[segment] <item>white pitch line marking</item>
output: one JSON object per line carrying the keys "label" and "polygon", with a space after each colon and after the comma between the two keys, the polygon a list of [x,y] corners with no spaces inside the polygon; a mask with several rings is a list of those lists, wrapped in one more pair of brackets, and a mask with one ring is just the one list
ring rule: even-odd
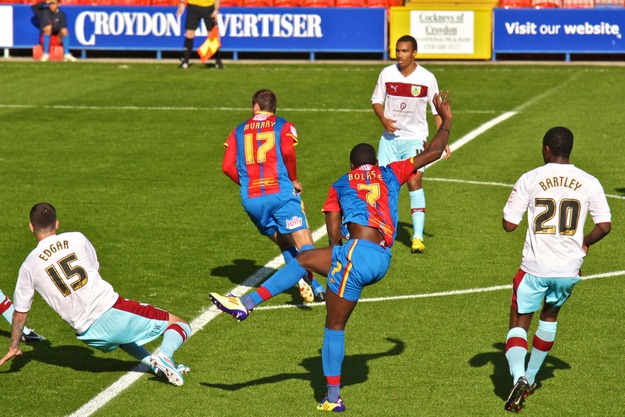
{"label": "white pitch line marking", "polygon": [[[429,293],[382,297],[368,298],[362,298],[357,303],[378,302],[404,300],[450,296],[490,292],[512,288],[512,284],[494,286],[479,288],[472,288],[468,289]],[[299,304],[290,304],[271,306],[266,306],[255,308],[254,311],[283,309],[322,306],[325,303],[317,302],[313,303]],[[622,276],[625,275],[625,270],[582,276],[582,280],[585,281],[595,279]]]}
{"label": "white pitch line marking", "polygon": [[[57,110],[95,110],[118,111],[128,111],[132,110],[139,111],[145,110],[154,111],[181,111],[185,112],[208,111],[224,111],[228,112],[233,111],[249,112],[251,108],[245,107],[197,107],[187,106],[181,107],[161,106],[157,107],[133,106],[91,106],[69,105],[40,105],[18,104],[4,104],[0,103],[0,108],[15,109],[33,109],[37,108]],[[279,111],[288,112],[322,112],[355,113],[369,113],[373,111],[369,108],[365,109],[327,108],[295,108],[281,107]],[[494,114],[498,111],[490,110],[458,110],[454,113],[471,114]]]}
{"label": "white pitch line marking", "polygon": [[[510,184],[495,182],[475,181],[471,180],[453,179],[440,178],[428,177],[424,177],[424,179],[430,181],[447,182],[469,184],[474,185],[478,185],[495,186],[508,188],[510,189],[514,187],[514,184]],[[625,196],[609,194],[606,194],[606,197],[616,199],[621,199],[621,200],[625,199]]]}

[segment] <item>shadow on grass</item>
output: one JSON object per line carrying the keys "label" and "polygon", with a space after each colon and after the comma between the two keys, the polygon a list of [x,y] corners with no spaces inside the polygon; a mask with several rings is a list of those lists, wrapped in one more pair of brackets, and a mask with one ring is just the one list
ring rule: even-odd
{"label": "shadow on grass", "polygon": [[[411,249],[412,243],[413,231],[413,227],[412,223],[410,223],[399,221],[397,227],[396,242],[398,242]],[[424,231],[423,238],[429,237],[433,237],[434,235]]]}
{"label": "shadow on grass", "polygon": [[[478,354],[469,360],[469,364],[473,367],[477,368],[485,366],[491,362],[494,368],[491,378],[494,388],[494,394],[505,401],[509,395],[512,384],[512,379],[510,375],[508,362],[505,356],[505,343],[499,342],[492,345],[497,350],[490,352]],[[554,356],[548,355],[537,376],[537,389],[541,388],[541,382],[551,378],[555,377],[554,371],[558,369],[571,369],[570,365]]]}
{"label": "shadow on grass", "polygon": [[615,188],[615,191],[621,195],[621,196],[625,196],[625,187],[618,187],[620,188]]}
{"label": "shadow on grass", "polygon": [[[314,393],[315,398],[320,401],[326,393],[326,383],[323,375],[321,355],[304,359],[300,364],[306,371],[299,373],[286,373],[278,374],[244,382],[231,384],[200,383],[205,386],[230,391],[235,391],[257,385],[272,384],[294,379],[309,381]],[[395,345],[388,350],[383,352],[368,354],[349,355],[345,356],[342,367],[344,373],[341,377],[341,386],[345,386],[361,384],[367,381],[369,372],[368,361],[384,357],[401,355],[405,349],[405,343],[399,339],[387,338],[387,340]]]}
{"label": "shadow on grass", "polygon": [[[220,266],[212,269],[211,275],[228,278],[234,285],[239,285],[251,275],[264,276],[261,282],[266,281],[276,270],[256,264],[256,262],[252,260],[242,259],[234,259],[231,265]],[[302,299],[299,293],[299,289],[296,286],[282,293],[291,295],[291,301],[287,302],[287,304],[296,305],[301,308],[306,309],[309,307],[302,306]]]}
{"label": "shadow on grass", "polygon": [[[70,345],[60,346],[53,346],[49,340],[27,343],[21,343],[22,355],[13,358],[10,362],[10,366],[6,370],[0,371],[0,373],[19,372],[29,361],[36,361],[56,366],[69,368],[79,371],[96,373],[103,372],[111,372],[128,371],[137,366],[137,361],[133,360],[126,361],[113,358],[105,358],[94,356],[94,350],[85,346],[74,346]],[[9,338],[11,333],[0,331],[0,337],[6,334]]]}

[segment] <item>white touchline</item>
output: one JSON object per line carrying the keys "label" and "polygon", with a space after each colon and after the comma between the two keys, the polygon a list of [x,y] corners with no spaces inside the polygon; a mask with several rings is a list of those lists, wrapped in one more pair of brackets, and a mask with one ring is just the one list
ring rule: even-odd
{"label": "white touchline", "polygon": [[[418,294],[370,298],[362,298],[357,303],[377,302],[403,300],[438,297],[470,294],[477,293],[490,292],[512,288],[511,284],[501,285],[488,287],[457,290],[453,290],[441,292]],[[317,302],[312,303],[300,304],[291,304],[272,306],[266,306],[255,308],[254,311],[308,307],[319,306],[323,305],[325,303]],[[587,276],[582,276],[582,280],[585,281],[593,279],[621,276],[625,275],[625,270],[621,270],[612,272],[595,274]]]}
{"label": "white touchline", "polygon": [[[428,177],[424,177],[424,179],[430,181],[449,182],[466,184],[494,186],[503,187],[511,189],[514,187],[514,184],[510,184],[495,182],[476,181],[470,180],[456,179],[438,178]],[[621,200],[625,199],[625,196],[606,194],[606,197],[616,199],[621,199]]]}
{"label": "white touchline", "polygon": [[[251,108],[245,107],[228,107],[220,106],[216,107],[166,106],[108,106],[52,105],[37,105],[0,103],[0,108],[14,109],[26,109],[39,108],[55,110],[99,110],[124,111],[135,110],[140,111],[144,110],[155,111],[224,111],[228,112],[233,111],[249,112]],[[371,113],[371,109],[326,108],[291,108],[281,107],[279,111],[286,112],[318,112],[351,113]],[[454,113],[471,114],[490,114],[497,112],[493,110],[459,110]]]}
{"label": "white touchline", "polygon": [[[143,375],[145,366],[139,365],[133,369],[69,416],[70,417],[88,417],[128,387]],[[512,111],[504,113],[473,130],[450,145],[450,149],[454,151],[493,127],[513,116],[528,106],[554,92],[573,78],[571,78],[561,84],[550,89],[522,104]],[[234,295],[239,296],[244,294],[284,263],[281,255],[276,257],[249,277],[241,284],[229,292]],[[212,305],[190,323],[192,334],[200,330],[219,314],[218,310]],[[315,243],[326,235],[325,225],[313,232],[313,238]],[[125,109],[134,109],[134,107],[121,107]],[[235,110],[237,108],[221,108]],[[92,107],[79,107],[83,109]]]}

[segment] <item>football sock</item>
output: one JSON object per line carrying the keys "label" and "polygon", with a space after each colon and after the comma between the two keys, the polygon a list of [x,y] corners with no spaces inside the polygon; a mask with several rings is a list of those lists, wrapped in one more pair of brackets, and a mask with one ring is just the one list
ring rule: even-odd
{"label": "football sock", "polygon": [[190,59],[193,48],[193,41],[192,37],[191,39],[185,37],[184,45],[183,50],[183,59],[185,63],[188,63]]}
{"label": "football sock", "polygon": [[282,254],[285,264],[287,264],[293,259],[294,259],[298,252],[297,251],[296,247],[292,246],[282,251]]}
{"label": "football sock", "polygon": [[325,292],[325,289],[322,284],[321,284],[314,278],[313,274],[309,271],[309,277],[311,280],[311,287],[313,288],[313,292],[316,297],[319,293]]}
{"label": "football sock", "polygon": [[[0,290],[0,300],[2,300],[0,303],[0,313],[6,320],[12,326],[12,318],[14,310],[13,304],[9,298]],[[24,334],[27,335],[31,333],[31,331],[28,327],[24,326],[23,331]]]}
{"label": "football sock", "polygon": [[[287,264],[293,259],[294,259],[297,254],[297,249],[294,247],[290,247],[282,251],[283,258],[285,262],[285,264]],[[298,281],[298,285],[301,287],[306,281],[302,278]]]}
{"label": "football sock", "polygon": [[545,359],[553,345],[555,339],[557,328],[557,322],[546,322],[541,320],[533,339],[532,348],[527,368],[526,376],[530,385],[534,384],[536,376]]}
{"label": "football sock", "polygon": [[50,52],[50,47],[51,39],[50,35],[46,34],[44,34],[43,37],[43,47],[44,53],[49,54]]}
{"label": "football sock", "polygon": [[[295,258],[284,267],[271,276],[259,289],[248,296],[241,297],[241,301],[248,310],[261,303],[267,299],[279,294],[294,286],[307,272],[299,263],[296,258]],[[250,302],[250,298],[253,303],[251,308],[247,306]]]}
{"label": "football sock", "polygon": [[2,300],[2,302],[0,302],[0,313],[6,320],[9,324],[10,326],[12,323],[12,317],[14,309],[12,303],[10,299],[4,295],[4,294],[0,289],[0,300]]}
{"label": "football sock", "polygon": [[510,329],[507,335],[505,354],[509,364],[510,372],[513,378],[513,384],[522,376],[524,376],[525,364],[525,359],[528,347],[526,331],[520,327],[517,327]]}
{"label": "football sock", "polygon": [[149,351],[142,346],[140,346],[133,342],[133,343],[124,344],[120,345],[120,348],[144,364],[149,366],[151,368],[151,364],[149,360],[150,356]]}
{"label": "football sock", "polygon": [[63,36],[62,39],[62,43],[64,50],[64,54],[68,54],[70,53],[69,42],[70,39],[69,36]]}
{"label": "football sock", "polygon": [[171,358],[175,352],[189,336],[191,332],[190,326],[186,323],[182,322],[177,322],[170,325],[163,334],[163,340],[159,350],[165,355]]}
{"label": "football sock", "polygon": [[413,225],[413,239],[416,238],[423,240],[423,235],[425,216],[425,197],[423,188],[418,190],[412,191],[409,192],[410,200],[411,214]]}
{"label": "football sock", "polygon": [[322,348],[322,359],[323,371],[327,381],[328,387],[328,401],[336,403],[340,394],[340,380],[342,363],[345,355],[344,342],[344,330],[331,330],[325,327],[324,332],[324,338]]}

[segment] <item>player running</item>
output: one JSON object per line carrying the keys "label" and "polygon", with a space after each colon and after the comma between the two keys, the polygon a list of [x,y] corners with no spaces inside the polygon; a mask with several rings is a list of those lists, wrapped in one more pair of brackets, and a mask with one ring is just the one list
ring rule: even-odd
{"label": "player running", "polygon": [[[441,115],[442,123],[430,146],[422,153],[412,158],[392,163],[384,167],[378,167],[374,148],[368,144],[355,145],[350,154],[351,171],[339,178],[332,186],[323,210],[326,214],[326,224],[331,247],[305,250],[274,275],[283,286],[278,289],[283,291],[295,282],[307,269],[328,277],[326,307],[327,311],[322,349],[322,364],[329,391],[317,408],[324,411],[339,412],[345,411],[345,405],[340,396],[341,370],[345,352],[344,329],[364,287],[380,281],[388,270],[391,259],[391,248],[395,240],[398,215],[398,199],[401,186],[411,178],[419,168],[440,158],[448,142],[452,120],[451,101],[446,94],[436,94],[433,101],[437,111]],[[223,311],[242,321],[252,310],[244,297],[225,297],[211,292],[211,300]],[[349,240],[343,244],[341,229],[342,224],[349,229]]]}
{"label": "player running", "polygon": [[[293,123],[275,115],[277,104],[277,97],[272,91],[264,89],[254,93],[251,104],[253,116],[233,130],[226,141],[222,169],[227,176],[240,186],[240,195],[244,209],[261,234],[266,236],[278,245],[287,264],[300,251],[313,248],[314,244],[304,211],[304,204],[300,197],[303,185],[297,180],[295,147],[299,140]],[[326,298],[324,288],[308,273],[303,273],[299,282],[300,292],[305,301],[322,301]],[[275,288],[275,280],[271,278],[250,296],[258,303],[278,294]]]}
{"label": "player running", "polygon": [[[505,405],[505,410],[519,412],[527,395],[536,387],[536,376],[555,340],[559,310],[570,296],[574,287],[581,279],[581,266],[590,246],[598,242],[611,231],[611,214],[603,188],[597,179],[571,164],[569,159],[573,144],[573,133],[565,127],[555,127],[548,130],[543,139],[542,153],[545,165],[523,174],[514,186],[503,212],[503,227],[508,233],[516,229],[526,210],[528,214],[528,224],[521,265],[513,280],[513,289],[510,312],[510,323],[505,352],[513,379],[513,386]],[[542,307],[540,320],[532,342],[532,350],[526,370],[525,361],[528,348],[527,333],[534,313]],[[589,234],[584,235],[584,227],[589,211],[595,225]]]}

